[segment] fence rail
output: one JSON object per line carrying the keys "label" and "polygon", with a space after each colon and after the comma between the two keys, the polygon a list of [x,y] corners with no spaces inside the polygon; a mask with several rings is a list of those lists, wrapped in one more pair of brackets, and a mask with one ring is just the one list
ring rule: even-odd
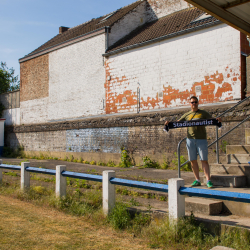
{"label": "fence rail", "polygon": [[66,171],[66,166],[56,166],[56,170],[50,169],[30,167],[30,163],[21,163],[21,166],[1,164],[2,161],[0,159],[0,183],[2,180],[2,169],[15,170],[21,170],[21,190],[30,187],[30,172],[43,174],[56,175],[56,195],[59,197],[66,195],[66,177],[89,180],[91,181],[102,182],[103,186],[103,210],[106,215],[111,211],[115,204],[115,185],[118,185],[157,191],[164,192],[168,192],[168,196],[169,216],[175,219],[185,215],[185,195],[192,196],[225,200],[229,200],[239,202],[250,203],[250,194],[234,192],[222,191],[199,188],[192,188],[184,187],[184,180],[179,178],[171,179],[169,180],[168,185],[164,184],[143,182],[117,178],[115,176],[115,171],[103,171],[103,176],[80,173],[76,172]]}

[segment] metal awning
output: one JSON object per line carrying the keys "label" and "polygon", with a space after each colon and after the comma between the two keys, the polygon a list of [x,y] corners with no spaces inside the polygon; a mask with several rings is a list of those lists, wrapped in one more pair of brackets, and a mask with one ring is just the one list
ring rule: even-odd
{"label": "metal awning", "polygon": [[250,34],[250,0],[184,0],[187,2],[204,11],[208,13],[227,24],[233,27],[247,35],[249,38]]}

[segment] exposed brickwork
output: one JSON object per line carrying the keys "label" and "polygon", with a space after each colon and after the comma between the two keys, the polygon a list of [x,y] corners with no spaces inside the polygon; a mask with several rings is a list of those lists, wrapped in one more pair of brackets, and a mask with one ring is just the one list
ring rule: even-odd
{"label": "exposed brickwork", "polygon": [[[245,85],[241,81],[240,33],[232,28],[223,24],[203,30],[195,32],[191,35],[184,35],[180,38],[173,38],[129,51],[110,56],[105,62],[106,74],[106,112],[107,114],[137,111],[137,102],[140,101],[140,110],[148,110],[179,106],[187,104],[188,97],[192,95],[197,95],[201,103],[210,103],[234,99],[240,99]],[[140,99],[137,92],[138,87],[140,90]],[[222,37],[218,34],[224,33]],[[208,44],[204,48],[203,44]],[[225,55],[224,51],[229,51]]]}
{"label": "exposed brickwork", "polygon": [[49,93],[49,55],[44,55],[39,57],[38,57],[20,64],[20,102],[48,97]]}
{"label": "exposed brickwork", "polygon": [[[242,79],[243,83],[242,86],[242,90],[246,90],[243,93],[242,98],[244,98],[246,91],[248,96],[250,95],[250,63],[249,56],[246,59],[246,57],[242,55],[241,58],[241,65]],[[247,39],[245,34],[241,33],[241,52],[242,52],[247,55],[248,55],[250,54],[250,49],[249,42]]]}
{"label": "exposed brickwork", "polygon": [[8,142],[8,146],[15,148],[20,145],[24,146],[24,150],[27,151],[38,151],[44,152],[48,151],[59,152],[65,152],[66,150],[66,131],[52,131],[50,132],[44,132],[22,133],[10,133],[6,135],[5,140],[6,141]]}
{"label": "exposed brickwork", "polygon": [[[47,123],[39,124],[35,124],[16,126],[7,126],[6,129],[7,133],[13,133],[44,132],[52,131],[69,130],[74,130],[92,128],[100,128],[123,127],[150,126],[160,125],[162,126],[165,120],[175,120],[190,109],[187,106],[186,108],[161,111],[157,112],[147,112],[138,114],[134,114],[114,116],[106,116],[95,118],[86,118],[81,120],[62,122]],[[233,111],[226,114],[226,116],[222,119],[225,121],[240,121],[250,114],[250,107],[249,103],[243,104]],[[216,117],[223,112],[232,106],[232,104],[223,104],[217,107],[215,106],[205,106],[200,109],[205,109],[215,117]]]}

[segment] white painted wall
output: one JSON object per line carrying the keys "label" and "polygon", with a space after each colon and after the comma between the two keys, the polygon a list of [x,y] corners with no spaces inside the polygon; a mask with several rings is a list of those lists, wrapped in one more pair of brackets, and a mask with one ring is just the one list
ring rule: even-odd
{"label": "white painted wall", "polygon": [[150,21],[161,18],[162,17],[183,9],[189,8],[191,5],[186,2],[187,1],[181,0],[148,0],[149,6],[147,9],[147,13],[148,17],[147,16],[148,21]]}
{"label": "white painted wall", "polygon": [[47,122],[48,120],[48,106],[49,98],[47,97],[45,98],[43,98],[31,100],[20,102],[20,116],[21,124],[41,123]]}
{"label": "white painted wall", "polygon": [[[196,82],[206,85],[205,77],[207,76],[211,83],[220,73],[223,77],[223,81],[221,84],[214,82],[215,85],[214,94],[223,86],[223,83],[229,83],[233,90],[223,94],[218,101],[223,101],[227,98],[240,98],[240,89],[241,84],[240,75],[240,32],[225,24],[221,24],[216,26],[187,34],[156,43],[117,54],[109,57],[107,72],[111,74],[111,81],[108,82],[112,96],[124,95],[124,91],[130,91],[135,97],[139,81],[140,85],[141,101],[141,110],[148,110],[152,109],[165,108],[166,106],[163,102],[163,98],[159,97],[155,105],[152,101],[153,99],[157,100],[158,94],[168,87],[170,94],[177,92],[188,93]],[[125,103],[117,103],[118,112],[136,112],[136,105],[130,106]],[[176,99],[172,99],[168,107],[173,107],[187,104],[187,100]],[[150,104],[144,106],[143,101]]]}
{"label": "white painted wall", "polygon": [[103,98],[105,98],[104,84],[105,80],[105,73],[102,54],[105,52],[105,33],[91,38],[59,50],[50,53],[49,58],[49,92],[48,115],[48,120],[54,120],[101,114],[104,112],[103,107]]}
{"label": "white painted wall", "polygon": [[2,118],[6,119],[5,121],[5,125],[20,125],[20,108],[17,108],[13,109],[7,109],[3,111],[3,116]]}
{"label": "white painted wall", "polygon": [[122,18],[116,23],[111,27],[111,31],[109,35],[109,46],[113,45],[116,42],[125,36],[138,27],[146,23],[147,21],[146,2],[143,2]]}
{"label": "white painted wall", "polygon": [[21,102],[20,104],[21,114],[21,124],[44,123],[49,121],[76,118],[78,117],[103,114],[104,113],[103,104],[103,100],[105,97],[105,91],[104,87],[105,79],[105,72],[102,54],[105,53],[105,33],[69,46],[55,51],[49,54],[49,97]]}

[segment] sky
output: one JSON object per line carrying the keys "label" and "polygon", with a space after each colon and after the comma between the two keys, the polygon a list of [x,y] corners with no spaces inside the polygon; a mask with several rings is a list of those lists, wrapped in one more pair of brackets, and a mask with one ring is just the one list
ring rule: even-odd
{"label": "sky", "polygon": [[18,60],[31,52],[58,34],[60,26],[73,27],[87,21],[107,14],[136,1],[136,0],[83,0],[73,0],[69,1],[63,0],[0,0],[0,62],[6,62],[8,68],[14,68],[15,74],[20,76],[20,66]]}

